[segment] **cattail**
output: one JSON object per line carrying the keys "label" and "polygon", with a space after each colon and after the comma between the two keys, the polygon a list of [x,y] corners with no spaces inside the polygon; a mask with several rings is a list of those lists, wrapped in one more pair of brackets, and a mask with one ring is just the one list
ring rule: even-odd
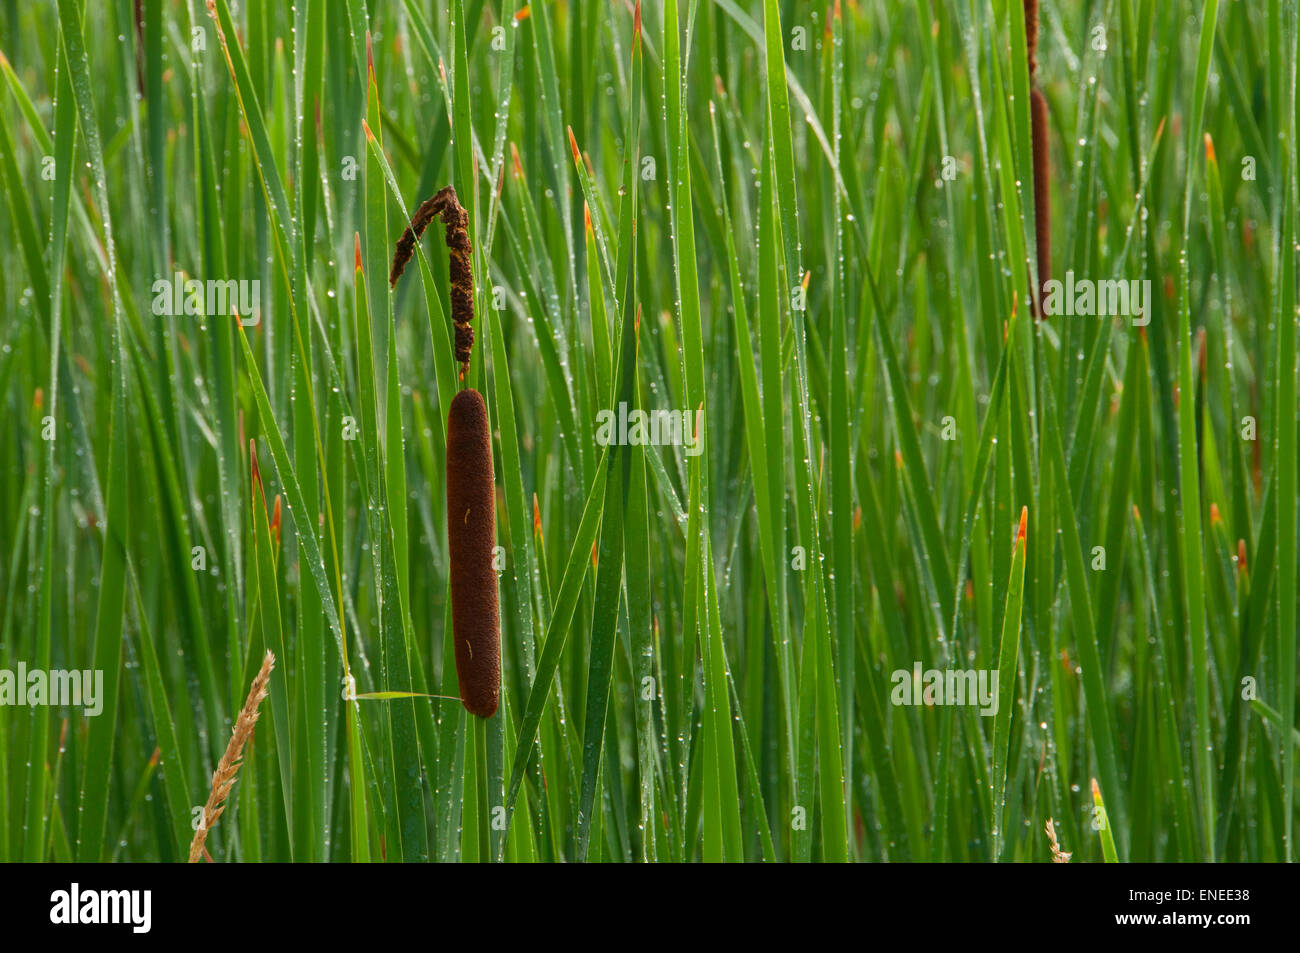
{"label": "cattail", "polygon": [[145,32],[143,0],[134,0],[133,9],[137,43],[136,52],[136,64],[138,91],[143,98],[146,94],[145,67]]}
{"label": "cattail", "polygon": [[[447,416],[446,481],[453,643],[461,700],[469,713],[489,719],[498,708],[500,676],[500,637],[497,577],[493,563],[495,543],[495,495],[490,433],[484,399],[478,391],[467,387],[454,396]],[[447,186],[419,206],[408,227],[398,239],[390,273],[390,285],[396,285],[425,229],[437,215],[443,219],[448,250],[451,316],[455,332],[455,354],[464,381],[473,347],[473,279],[467,215],[452,186]]]}
{"label": "cattail", "polygon": [[251,739],[259,714],[260,702],[268,696],[267,684],[275,661],[274,654],[267,650],[261,668],[253,681],[245,703],[236,720],[229,743],[213,774],[211,790],[203,811],[202,819],[192,841],[188,857],[188,863],[196,863],[207,853],[204,846],[208,832],[224,811],[226,799],[237,778],[244,746]]}
{"label": "cattail", "polygon": [[415,246],[432,220],[440,214],[445,226],[445,238],[449,254],[449,278],[452,319],[454,327],[456,361],[461,364],[461,377],[466,373],[474,338],[471,323],[473,316],[473,282],[471,262],[471,246],[467,232],[468,216],[458,200],[454,187],[448,185],[419,206],[409,225],[398,239],[390,272],[390,286],[394,286],[412,257]]}
{"label": "cattail", "polygon": [[497,710],[500,678],[500,648],[497,576],[492,562],[495,539],[495,499],[490,437],[485,403],[479,391],[468,389],[459,392],[450,405],[447,430],[447,472],[446,487],[454,648],[460,694],[467,711],[487,719]]}
{"label": "cattail", "polygon": [[1041,319],[1043,289],[1050,277],[1050,255],[1051,251],[1050,228],[1051,223],[1049,182],[1050,178],[1050,162],[1048,146],[1048,108],[1046,100],[1036,83],[1039,24],[1038,0],[1023,0],[1027,49],[1027,63],[1031,86],[1030,100],[1031,114],[1031,140],[1034,187],[1035,236],[1039,286],[1036,294],[1032,295],[1030,301],[1031,312]]}
{"label": "cattail", "polygon": [[1039,27],[1038,0],[1024,0],[1023,4],[1027,45],[1029,74],[1032,81],[1037,69],[1037,61],[1036,57],[1038,41]]}
{"label": "cattail", "polygon": [[1034,187],[1035,226],[1039,287],[1037,314],[1042,315],[1041,301],[1043,293],[1042,289],[1050,278],[1051,237],[1050,232],[1051,217],[1049,184],[1050,178],[1050,162],[1047,138],[1048,132],[1048,103],[1038,88],[1031,90],[1031,123]]}

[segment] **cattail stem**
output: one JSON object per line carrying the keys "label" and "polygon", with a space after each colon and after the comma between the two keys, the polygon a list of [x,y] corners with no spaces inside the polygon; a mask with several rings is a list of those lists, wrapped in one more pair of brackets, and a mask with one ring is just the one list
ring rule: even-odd
{"label": "cattail stem", "polygon": [[488,822],[490,814],[489,778],[487,748],[488,722],[484,718],[475,719],[473,735],[475,793],[478,818],[477,829],[478,833],[477,860],[484,863],[492,861],[490,826]]}

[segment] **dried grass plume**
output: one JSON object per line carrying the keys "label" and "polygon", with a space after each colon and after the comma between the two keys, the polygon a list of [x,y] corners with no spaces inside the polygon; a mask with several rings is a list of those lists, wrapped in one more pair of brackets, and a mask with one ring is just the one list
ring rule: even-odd
{"label": "dried grass plume", "polygon": [[1068,863],[1072,855],[1072,852],[1066,852],[1061,850],[1055,830],[1053,818],[1048,817],[1044,828],[1049,840],[1049,844],[1052,854],[1053,863]]}
{"label": "dried grass plume", "polygon": [[231,739],[213,775],[212,785],[200,825],[196,831],[190,847],[188,862],[195,863],[205,856],[212,861],[205,848],[207,833],[224,811],[226,799],[237,778],[244,746],[251,738],[259,716],[259,705],[269,694],[267,686],[275,660],[273,653],[267,650],[261,668],[253,681],[247,698],[236,720]]}

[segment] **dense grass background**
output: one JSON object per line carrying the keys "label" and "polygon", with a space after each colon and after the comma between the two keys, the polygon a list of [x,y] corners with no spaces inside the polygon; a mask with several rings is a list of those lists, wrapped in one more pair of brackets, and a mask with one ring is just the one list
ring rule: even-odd
{"label": "dense grass background", "polygon": [[[43,0],[0,13],[0,394],[0,667],[103,668],[106,710],[0,707],[0,859],[178,860],[264,649],[280,658],[230,807],[207,839],[214,860],[1049,860],[1048,817],[1074,860],[1273,860],[1294,857],[1297,591],[1296,0],[1044,0],[1037,80],[1051,107],[1054,275],[1151,280],[1151,324],[1076,316],[1035,323],[1025,303],[1036,273],[1026,37],[1020,0],[654,0],[435,0],[214,0]],[[418,202],[450,181],[469,211],[478,289],[471,384],[486,393],[495,439],[504,679],[501,711],[484,723],[453,697],[444,507],[444,412],[456,387],[440,226],[394,293],[385,282],[393,244]],[[891,705],[891,672],[923,667],[1001,669],[1004,703],[996,719],[967,708]],[[650,409],[704,410],[704,452],[596,444],[596,413],[621,402]],[[258,323],[153,311],[155,280],[260,280]]]}

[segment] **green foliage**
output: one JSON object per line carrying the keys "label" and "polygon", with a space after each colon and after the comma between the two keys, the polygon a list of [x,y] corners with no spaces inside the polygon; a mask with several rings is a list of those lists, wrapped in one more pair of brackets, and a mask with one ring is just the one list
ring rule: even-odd
{"label": "green foliage", "polygon": [[[562,0],[297,0],[15,4],[0,20],[0,669],[102,670],[104,707],[0,705],[0,860],[178,860],[263,650],[277,654],[262,722],[208,850],[216,861],[1050,860],[1047,819],[1074,861],[1296,859],[1297,479],[1297,5],[1139,0],[1041,4],[1037,74],[1030,76],[1019,0],[657,0],[640,5]],[[499,712],[483,723],[454,698],[443,471],[446,406],[461,385],[484,392],[494,433],[503,683]],[[1150,282],[1144,316],[1032,315],[1036,263],[1030,85],[1050,104],[1053,277]],[[395,289],[385,281],[395,241],[420,201],[450,182],[470,215],[477,345],[463,383],[452,355],[446,249],[435,224]],[[914,668],[996,672],[996,706],[896,703]],[[675,411],[680,441],[603,444],[601,417]],[[194,312],[185,281],[256,283],[255,302],[237,315]]]}

